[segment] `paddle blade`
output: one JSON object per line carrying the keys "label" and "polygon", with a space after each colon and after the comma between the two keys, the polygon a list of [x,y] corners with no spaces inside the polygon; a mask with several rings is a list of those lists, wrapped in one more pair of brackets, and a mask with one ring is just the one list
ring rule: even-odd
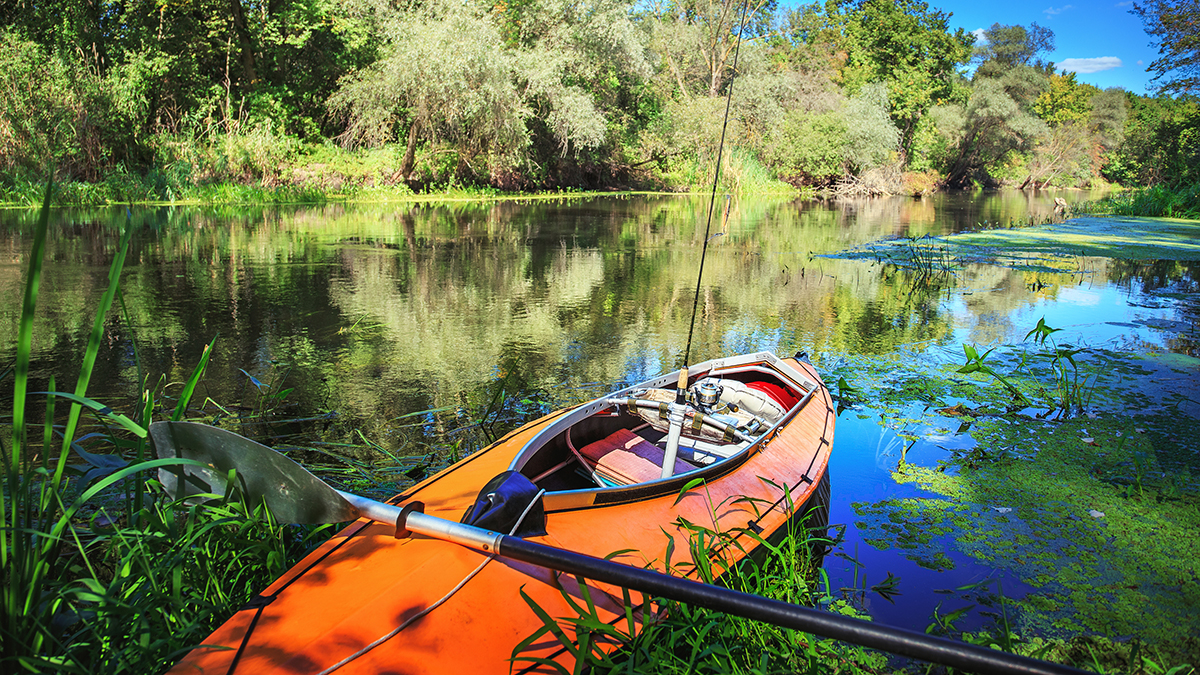
{"label": "paddle blade", "polygon": [[194,495],[211,493],[225,494],[230,470],[234,470],[238,488],[246,500],[254,505],[264,501],[278,522],[308,524],[345,522],[358,518],[359,512],[333,489],[290,459],[272,449],[226,430],[198,423],[162,421],[151,424],[148,432],[158,458],[179,457],[201,461],[209,467],[179,466],[159,468],[159,479],[169,494],[178,499]]}

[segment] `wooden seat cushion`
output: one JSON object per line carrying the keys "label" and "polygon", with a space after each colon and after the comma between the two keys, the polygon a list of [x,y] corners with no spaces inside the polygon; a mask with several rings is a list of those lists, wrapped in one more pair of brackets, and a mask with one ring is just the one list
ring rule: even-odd
{"label": "wooden seat cushion", "polygon": [[[662,449],[627,429],[621,429],[607,437],[580,448],[579,452],[585,457],[595,463],[595,471],[599,477],[618,485],[627,485],[652,481],[661,478],[661,468],[665,453]],[[699,467],[677,457],[673,474],[680,474],[695,470]]]}

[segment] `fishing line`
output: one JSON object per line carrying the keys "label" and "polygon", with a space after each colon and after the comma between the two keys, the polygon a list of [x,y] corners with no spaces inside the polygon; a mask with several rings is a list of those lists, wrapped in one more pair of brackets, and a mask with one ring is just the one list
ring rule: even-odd
{"label": "fishing line", "polygon": [[732,66],[732,74],[727,93],[726,107],[718,153],[704,236],[704,240],[695,293],[688,336],[682,368],[686,369],[690,360],[690,350],[692,343],[695,322],[706,254],[710,237],[709,236],[717,189],[720,176],[722,157],[731,106],[733,83],[736,78],[738,60],[746,19],[748,7],[748,0],[744,1]]}

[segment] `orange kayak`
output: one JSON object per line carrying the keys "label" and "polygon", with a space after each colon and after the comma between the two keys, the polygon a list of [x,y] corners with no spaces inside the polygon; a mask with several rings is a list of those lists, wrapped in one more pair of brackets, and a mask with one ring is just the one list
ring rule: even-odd
{"label": "orange kayak", "polygon": [[[422,507],[426,514],[458,522],[470,510],[479,525],[495,529],[496,477],[506,474],[537,490],[537,508],[519,509],[513,528],[527,540],[629,564],[683,576],[695,576],[689,555],[687,522],[728,533],[729,542],[716,562],[719,570],[756,550],[759,538],[783,534],[828,483],[825,478],[836,418],[827,388],[808,362],[759,353],[701,363],[687,370],[687,403],[676,401],[676,374],[652,379],[603,398],[536,420],[390,500],[396,506]],[[513,652],[544,624],[522,594],[552,617],[575,617],[566,595],[577,604],[586,593],[602,619],[620,627],[640,625],[644,598],[615,587],[469,549],[447,541],[398,533],[395,526],[363,519],[348,525],[251,601],[174,667],[171,673],[473,673],[552,672],[548,659],[573,668],[568,650],[550,633]],[[626,612],[626,596],[635,611]]]}

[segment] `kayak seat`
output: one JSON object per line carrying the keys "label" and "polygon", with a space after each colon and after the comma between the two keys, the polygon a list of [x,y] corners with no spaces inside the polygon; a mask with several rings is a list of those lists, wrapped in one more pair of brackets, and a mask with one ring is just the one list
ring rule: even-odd
{"label": "kayak seat", "polygon": [[[595,464],[591,467],[599,479],[614,485],[629,485],[657,480],[661,475],[665,451],[628,429],[621,429],[606,437],[579,448],[579,453],[588,461]],[[695,470],[700,467],[677,457],[673,475],[677,475]]]}

